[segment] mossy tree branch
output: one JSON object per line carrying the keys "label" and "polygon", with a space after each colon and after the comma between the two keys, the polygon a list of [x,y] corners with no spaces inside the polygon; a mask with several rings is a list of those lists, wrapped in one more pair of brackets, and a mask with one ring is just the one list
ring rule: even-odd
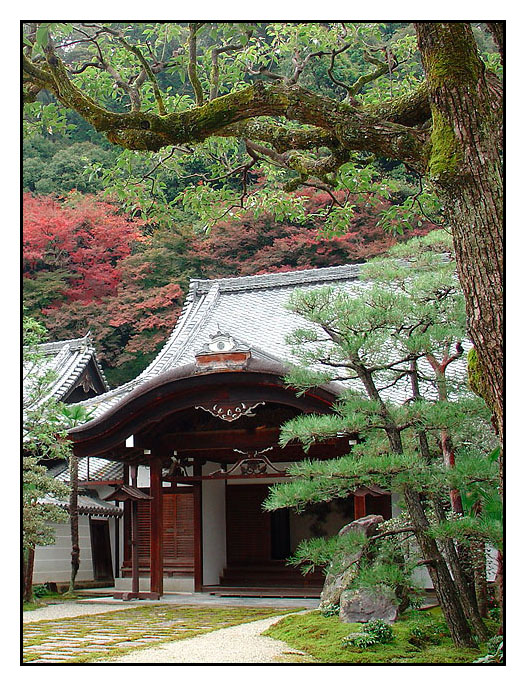
{"label": "mossy tree branch", "polygon": [[[25,57],[23,68],[27,79],[52,92],[62,104],[76,111],[112,142],[129,149],[157,151],[165,146],[201,141],[212,135],[229,135],[228,126],[262,117],[282,117],[324,131],[312,131],[319,142],[323,136],[327,142],[337,143],[341,150],[370,152],[390,158],[405,161],[415,168],[422,168],[424,148],[427,136],[422,131],[377,117],[373,110],[368,111],[315,94],[299,86],[278,82],[267,84],[258,82],[241,90],[227,94],[197,108],[162,116],[151,112],[135,112],[117,113],[109,111],[93,100],[74,84],[60,58],[49,47],[46,51],[47,67],[42,69]],[[308,140],[308,131],[301,133],[304,141]],[[283,128],[278,126],[275,134],[283,133]],[[272,125],[265,123],[266,132]]]}

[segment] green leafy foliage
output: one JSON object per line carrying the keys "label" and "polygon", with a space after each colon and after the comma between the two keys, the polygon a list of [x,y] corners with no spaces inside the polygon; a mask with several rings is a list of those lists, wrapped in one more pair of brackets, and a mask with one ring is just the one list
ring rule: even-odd
{"label": "green leafy foliage", "polygon": [[487,654],[473,661],[476,664],[502,664],[504,660],[504,642],[502,636],[493,636],[487,644]]}
{"label": "green leafy foliage", "polygon": [[390,625],[384,621],[379,619],[371,620],[364,624],[362,632],[355,632],[350,634],[342,640],[343,647],[356,647],[364,649],[368,648],[373,645],[380,644],[386,644],[392,642],[394,638],[394,634]]}
{"label": "green leafy foliage", "polygon": [[322,609],[321,612],[324,617],[338,616],[340,611],[340,606],[336,604],[329,604]]}
{"label": "green leafy foliage", "polygon": [[41,545],[48,545],[54,543],[54,529],[51,522],[67,520],[67,514],[56,502],[67,497],[69,490],[66,485],[49,476],[45,462],[56,460],[68,460],[71,454],[71,450],[62,418],[63,405],[50,397],[50,386],[54,377],[52,373],[42,371],[42,354],[37,345],[44,341],[45,329],[31,317],[24,317],[23,323],[24,345],[24,383],[22,482],[23,545],[26,550]]}

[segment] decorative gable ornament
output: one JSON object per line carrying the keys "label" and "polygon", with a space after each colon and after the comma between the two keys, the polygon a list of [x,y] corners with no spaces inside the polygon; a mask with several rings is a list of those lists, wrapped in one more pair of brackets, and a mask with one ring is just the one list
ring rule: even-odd
{"label": "decorative gable ornament", "polygon": [[253,410],[257,407],[265,404],[264,400],[250,405],[243,402],[239,402],[232,404],[225,403],[219,404],[201,405],[195,406],[195,409],[201,409],[224,421],[231,422],[236,420],[243,416],[251,417],[255,416]]}
{"label": "decorative gable ornament", "polygon": [[229,334],[222,333],[218,328],[217,333],[211,335],[209,343],[195,355],[196,365],[196,373],[208,373],[216,371],[240,371],[245,369],[251,356],[250,349],[245,345],[238,342]]}
{"label": "decorative gable ornament", "polygon": [[[241,344],[229,334],[223,333],[218,328],[217,332],[210,336],[210,340],[206,347],[198,352],[195,357],[196,361],[196,373],[207,373],[223,371],[244,371],[251,356],[250,348],[244,344]],[[262,401],[251,405],[237,401],[233,403],[212,403],[195,406],[195,409],[201,409],[224,421],[231,422],[236,420],[243,416],[254,416],[253,411],[258,405],[265,405]]]}

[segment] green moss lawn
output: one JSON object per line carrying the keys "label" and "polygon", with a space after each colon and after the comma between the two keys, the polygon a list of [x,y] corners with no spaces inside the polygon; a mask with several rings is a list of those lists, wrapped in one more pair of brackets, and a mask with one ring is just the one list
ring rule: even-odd
{"label": "green moss lawn", "polygon": [[24,662],[65,663],[82,663],[102,660],[111,662],[113,658],[143,648],[150,648],[165,642],[189,638],[219,629],[295,611],[297,608],[259,608],[153,605],[141,606],[98,614],[26,623],[23,630]]}
{"label": "green moss lawn", "polygon": [[[341,622],[337,616],[324,617],[318,610],[307,614],[287,616],[264,632],[267,636],[284,641],[293,649],[307,653],[314,659],[305,661],[332,664],[439,664],[470,663],[485,653],[485,644],[481,644],[480,649],[457,649],[446,632],[440,611],[437,608],[429,611],[408,611],[403,618],[393,625],[394,639],[390,644],[372,646],[366,649],[342,646],[342,639],[352,632],[361,632],[364,624],[346,624]],[[417,638],[431,626],[436,626],[441,634],[434,639],[437,645]],[[489,633],[496,633],[498,625],[494,622],[488,622]]]}

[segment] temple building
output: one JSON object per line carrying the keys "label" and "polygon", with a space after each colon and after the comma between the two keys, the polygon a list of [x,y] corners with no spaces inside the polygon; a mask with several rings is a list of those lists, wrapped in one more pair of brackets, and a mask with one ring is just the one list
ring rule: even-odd
{"label": "temple building", "polygon": [[[110,540],[115,541],[115,534],[118,529],[116,522],[124,515],[121,509],[103,500],[105,494],[104,483],[122,482],[122,465],[92,458],[79,460],[80,495],[79,500],[79,536],[82,553],[80,569],[77,576],[79,583],[103,581],[113,581],[114,574],[110,561],[115,557],[115,547],[110,545]],[[45,392],[38,400],[39,405],[50,398],[69,404],[80,402],[107,392],[109,387],[97,358],[94,345],[88,332],[85,337],[41,344],[38,348],[40,360],[36,365],[24,365],[24,393],[30,392],[30,385],[51,371],[53,377]],[[35,551],[33,582],[39,584],[48,582],[56,584],[68,584],[71,572],[71,540],[69,523],[53,523],[55,531],[55,543],[49,546],[37,547]],[[66,463],[48,465],[50,474],[61,481],[68,481],[69,469]],[[68,509],[68,503],[46,497],[46,501]],[[106,493],[111,490],[106,485]]]}
{"label": "temple building", "polygon": [[[281,592],[285,595],[317,595],[324,580],[320,572],[303,575],[285,562],[300,541],[313,536],[334,535],[344,524],[367,513],[378,513],[389,519],[392,509],[391,495],[375,488],[359,489],[350,497],[311,507],[300,515],[289,508],[267,513],[262,507],[270,485],[288,478],[287,466],[306,457],[300,444],[279,445],[280,425],[301,413],[330,413],[344,386],[337,383],[326,384],[300,395],[286,384],[283,377],[296,361],[285,338],[306,321],[285,308],[294,289],[313,289],[328,285],[353,293],[365,286],[358,278],[360,266],[352,265],[246,277],[191,281],[189,293],[175,329],[153,362],[135,379],[113,390],[101,389],[80,401],[91,413],[90,421],[69,431],[75,453],[80,458],[85,494],[111,509],[90,514],[91,545],[81,549],[81,560],[91,556],[93,572],[113,584],[119,597],[158,597],[169,591],[204,591],[221,594]],[[308,458],[328,459],[349,453],[358,437],[346,436],[313,445]],[[412,389],[402,380],[384,391],[389,399],[404,403]],[[36,564],[35,578],[44,580]]]}

